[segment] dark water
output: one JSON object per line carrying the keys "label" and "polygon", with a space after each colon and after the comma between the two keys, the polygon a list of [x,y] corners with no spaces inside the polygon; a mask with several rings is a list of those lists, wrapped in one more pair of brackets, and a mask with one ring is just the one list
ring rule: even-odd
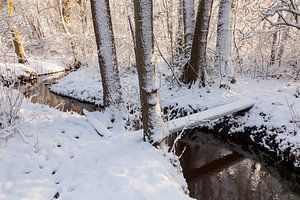
{"label": "dark water", "polygon": [[185,138],[179,141],[177,148],[177,153],[179,156],[184,149],[184,152],[180,160],[184,175],[187,181],[191,197],[201,200],[267,200],[271,199],[286,200],[296,200],[300,199],[299,194],[292,193],[278,175],[277,177],[276,169],[270,168],[264,164],[249,158],[247,158],[237,152],[232,151],[223,143],[207,135],[208,134],[199,133],[199,137],[193,141],[189,139]]}
{"label": "dark water", "polygon": [[80,114],[83,114],[83,109],[85,109],[89,111],[95,111],[99,109],[96,105],[82,102],[77,100],[66,97],[61,96],[50,92],[49,88],[50,84],[54,83],[57,80],[65,76],[65,73],[57,73],[59,74],[52,75],[40,76],[36,82],[29,83],[25,83],[18,85],[18,88],[25,96],[27,98],[32,102],[35,103],[40,103],[50,105],[48,106],[53,107],[65,112],[68,111],[72,111],[76,112]]}

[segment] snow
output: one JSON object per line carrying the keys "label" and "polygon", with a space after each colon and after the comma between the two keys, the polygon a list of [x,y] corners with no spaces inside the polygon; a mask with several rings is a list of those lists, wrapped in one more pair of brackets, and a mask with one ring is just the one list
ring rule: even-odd
{"label": "snow", "polygon": [[186,21],[185,22],[186,25],[185,36],[188,37],[187,40],[187,44],[188,48],[191,48],[192,44],[194,29],[194,1],[192,0],[184,0],[183,3],[184,4],[185,18]]}
{"label": "snow", "polygon": [[255,103],[255,101],[251,99],[240,99],[242,100],[235,101],[231,103],[220,106],[213,108],[194,114],[184,117],[172,120],[168,122],[168,126],[170,134],[171,133],[175,133],[184,129],[189,129],[197,126],[199,123],[213,120],[218,119],[225,116],[230,115],[236,112],[244,110],[252,107]]}
{"label": "snow", "polygon": [[107,129],[105,125],[100,121],[102,120],[97,119],[94,115],[93,117],[93,113],[91,113],[85,110],[83,110],[84,115],[87,117],[87,121],[93,126],[97,133],[101,136],[110,137],[112,136],[112,132]]}
{"label": "snow", "polygon": [[[164,66],[158,65],[161,74],[167,74],[167,76],[161,76],[161,82],[159,92],[160,103],[163,108],[167,107],[174,110],[175,109],[184,108],[188,113],[192,113],[205,110],[230,103],[242,99],[254,99],[255,105],[250,111],[248,116],[241,119],[241,123],[243,123],[247,126],[259,126],[264,125],[269,129],[286,127],[286,131],[277,134],[275,138],[281,151],[289,149],[297,156],[300,156],[300,134],[299,123],[291,123],[291,121],[299,121],[300,100],[295,95],[296,91],[300,84],[299,82],[287,80],[256,80],[246,77],[237,77],[237,83],[230,85],[230,89],[219,88],[219,82],[211,83],[209,87],[201,88],[195,85],[189,89],[186,87],[174,87],[169,81],[168,73],[163,70]],[[58,81],[58,83],[52,86],[52,90],[65,95],[85,100],[102,104],[101,96],[102,92],[100,81],[96,66],[89,68],[83,68],[78,71],[71,74]],[[121,76],[122,88],[126,104],[136,108],[139,107],[138,83],[136,74],[129,71],[122,71]],[[296,134],[291,134],[294,130]],[[77,82],[78,78],[81,81]],[[292,118],[291,113],[294,113]],[[271,135],[275,133],[270,132]],[[266,117],[263,116],[265,113]]]}
{"label": "snow", "polygon": [[67,200],[86,199],[91,200],[96,199],[168,199],[177,200],[190,199],[185,193],[187,186],[180,170],[174,167],[170,161],[175,157],[162,150],[156,149],[147,142],[143,142],[141,134],[126,133],[107,138],[100,137],[84,116],[72,113],[64,113],[44,105],[34,104],[25,101],[21,110],[22,123],[19,129],[20,134],[16,134],[7,141],[0,140],[0,199],[19,200],[47,200],[57,198]]}
{"label": "snow", "polygon": [[101,75],[103,80],[106,80],[103,87],[107,90],[106,92],[107,96],[105,100],[106,104],[115,105],[119,105],[122,103],[121,96],[120,84],[118,67],[116,51],[114,40],[112,27],[111,23],[109,1],[105,0],[92,0],[93,6],[92,6],[94,18],[94,29],[96,34],[98,54],[99,54],[99,62],[101,66]]}
{"label": "snow", "polygon": [[28,63],[24,64],[16,63],[0,63],[0,75],[1,75],[8,78],[15,77],[23,76],[28,77],[32,74],[38,75],[42,75],[51,73],[64,71],[67,66],[68,66],[65,60],[64,62],[58,60],[54,61],[54,60],[49,61],[45,61],[33,59],[28,59]]}
{"label": "snow", "polygon": [[154,46],[153,23],[153,2],[149,0],[139,0],[134,3],[136,31],[136,51],[140,53],[140,55],[136,57],[136,63],[138,72],[140,89],[143,99],[141,97],[142,113],[142,120],[144,125],[145,135],[147,135],[149,139],[155,142],[159,140],[168,134],[167,130],[161,116],[161,109],[158,96],[159,82],[158,82],[156,62],[154,52]]}
{"label": "snow", "polygon": [[217,39],[217,61],[216,66],[220,66],[220,70],[222,77],[224,77],[228,80],[224,80],[225,84],[231,78],[234,78],[235,74],[235,72],[233,66],[231,62],[231,33],[232,35],[231,26],[231,18],[232,0],[222,0],[220,1],[219,12],[218,22]]}

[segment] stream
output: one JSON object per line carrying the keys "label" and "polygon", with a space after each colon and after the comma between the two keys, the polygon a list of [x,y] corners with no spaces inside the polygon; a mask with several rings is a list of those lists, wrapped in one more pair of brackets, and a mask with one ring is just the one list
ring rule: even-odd
{"label": "stream", "polygon": [[31,102],[35,103],[39,103],[48,105],[64,112],[71,111],[76,112],[82,115],[83,113],[83,109],[90,111],[94,111],[99,110],[95,104],[87,103],[74,99],[62,96],[54,93],[49,90],[49,86],[59,79],[66,75],[65,71],[60,73],[49,75],[45,75],[41,76],[34,82],[27,82],[19,84],[17,87]]}
{"label": "stream", "polygon": [[[300,200],[299,192],[291,193],[285,182],[276,176],[276,169],[271,168],[251,158],[245,157],[238,152],[232,150],[222,142],[212,137],[202,133],[197,133],[197,138],[184,137],[177,143],[176,151],[178,155],[182,154],[180,161],[188,186],[190,192],[190,196],[200,200],[239,200],[260,200],[270,199],[287,200]],[[94,111],[99,110],[96,105],[82,102],[77,100],[55,94],[49,91],[49,86],[57,80],[65,76],[65,72],[52,75],[44,76],[39,77],[36,82],[23,84],[17,88],[32,102],[45,104],[63,111],[73,111],[82,114],[83,109],[90,111]]]}
{"label": "stream", "polygon": [[183,169],[183,173],[189,186],[190,196],[200,200],[245,200],[264,200],[268,199],[289,200],[300,200],[300,191],[291,192],[291,189],[295,183],[287,178],[282,176],[278,170],[257,159],[255,155],[242,154],[237,152],[221,141],[212,136],[196,130],[190,136],[188,132],[178,143],[176,149],[177,156],[182,154],[180,162]]}

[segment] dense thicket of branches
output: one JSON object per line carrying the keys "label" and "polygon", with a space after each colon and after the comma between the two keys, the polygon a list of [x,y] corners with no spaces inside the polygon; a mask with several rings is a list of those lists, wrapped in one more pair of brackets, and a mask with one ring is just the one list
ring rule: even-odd
{"label": "dense thicket of branches", "polygon": [[[2,0],[0,6],[0,62],[16,62],[27,63],[27,57],[62,58],[70,58],[74,65],[96,65],[92,58],[98,58],[103,82],[105,107],[122,102],[118,69],[124,70],[137,66],[139,77],[142,109],[145,113],[143,119],[146,134],[150,140],[152,135],[157,132],[155,127],[162,127],[157,92],[155,56],[159,54],[157,61],[159,67],[168,67],[170,80],[175,80],[180,85],[198,83],[203,86],[212,81],[226,80],[226,84],[235,83],[235,74],[240,74],[266,78],[277,77],[300,79],[300,42],[299,33],[300,29],[299,14],[300,4],[299,0],[273,0],[268,1],[258,0],[249,1],[235,0],[141,0],[137,1],[101,0],[20,0],[6,1]],[[151,9],[142,6],[151,4]]]}
{"label": "dense thicket of branches", "polygon": [[[231,19],[231,61],[237,72],[266,77],[278,75],[299,78],[299,36],[299,4],[299,0],[277,1],[264,1],[260,0],[248,1],[235,0],[233,3],[234,7]],[[13,0],[13,17],[9,18],[7,1],[1,1],[0,39],[2,46],[0,54],[0,59],[13,62],[18,59],[14,52],[13,41],[11,30],[12,25],[18,27],[20,37],[24,45],[26,56],[55,56],[68,55],[75,60],[85,63],[96,53],[96,46],[93,35],[93,27],[91,17],[90,2],[86,0],[77,1],[63,0],[47,0],[43,1],[33,0]],[[153,16],[155,44],[160,51],[159,55],[164,57],[178,78],[183,67],[189,59],[196,18],[195,10],[202,1],[187,0],[183,1],[175,0],[158,0],[153,3]],[[119,66],[123,68],[128,68],[135,62],[132,38],[128,19],[133,20],[133,1],[123,1],[111,0],[110,2],[113,26],[115,31],[115,40]],[[215,0],[213,5],[211,13],[206,54],[206,72],[209,78],[213,74],[219,75],[219,68],[215,66],[215,61],[218,13],[220,1]],[[184,40],[187,46],[181,46]],[[274,42],[275,31],[277,38]],[[182,51],[178,51],[181,47]]]}

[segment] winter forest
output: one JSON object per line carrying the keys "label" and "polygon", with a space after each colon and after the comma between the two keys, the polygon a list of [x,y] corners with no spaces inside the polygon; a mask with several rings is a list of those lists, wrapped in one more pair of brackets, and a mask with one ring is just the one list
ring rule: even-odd
{"label": "winter forest", "polygon": [[139,200],[143,199],[174,200],[193,199],[204,200],[261,199],[296,200],[300,198],[300,0],[0,0],[0,200],[103,200],[122,199]]}

